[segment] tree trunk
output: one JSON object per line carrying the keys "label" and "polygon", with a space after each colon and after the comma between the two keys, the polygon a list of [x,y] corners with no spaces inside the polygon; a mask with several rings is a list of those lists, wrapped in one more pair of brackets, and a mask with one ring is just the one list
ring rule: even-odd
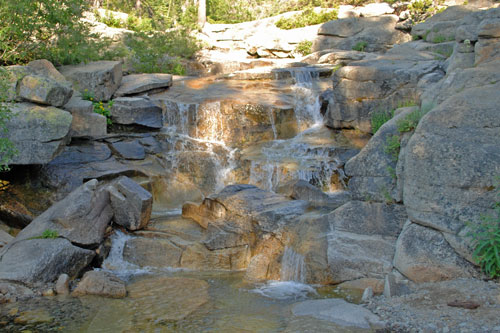
{"label": "tree trunk", "polygon": [[203,28],[206,22],[206,0],[198,0],[198,25],[201,27],[199,28]]}
{"label": "tree trunk", "polygon": [[136,0],[135,7],[135,8],[138,12],[141,8],[141,0]]}

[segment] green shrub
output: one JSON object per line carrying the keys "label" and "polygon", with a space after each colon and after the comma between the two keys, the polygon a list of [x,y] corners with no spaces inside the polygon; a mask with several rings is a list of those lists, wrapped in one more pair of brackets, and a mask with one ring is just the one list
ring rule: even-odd
{"label": "green shrub", "polygon": [[374,135],[377,131],[378,131],[380,127],[388,121],[393,118],[394,114],[394,110],[390,110],[392,111],[376,111],[371,114],[371,121],[372,131]]}
{"label": "green shrub", "polygon": [[436,5],[443,2],[439,0],[434,2],[433,0],[416,0],[408,5],[408,9],[410,13],[410,18],[414,23],[418,23],[423,21],[429,17],[435,14],[438,10]]}
{"label": "green shrub", "polygon": [[85,62],[100,59],[106,54],[110,44],[109,40],[100,39],[95,35],[89,33],[89,25],[81,20],[83,13],[87,8],[87,1],[83,0],[4,0],[0,8],[0,65],[25,63],[35,59],[45,58],[57,65]]}
{"label": "green shrub", "polygon": [[299,53],[305,56],[306,55],[311,54],[312,50],[312,41],[303,41],[299,43],[295,49],[295,52]]}
{"label": "green shrub", "polygon": [[93,111],[106,117],[107,125],[112,125],[111,114],[111,109],[113,105],[113,101],[110,101],[106,103],[104,103],[101,101],[97,102],[93,102]]}
{"label": "green shrub", "polygon": [[107,11],[106,11],[104,16],[101,16],[96,10],[95,14],[97,21],[101,22],[105,24],[110,27],[121,28],[125,28],[125,23],[121,21],[122,20],[114,16],[111,12]]}
{"label": "green shrub", "polygon": [[419,108],[413,111],[408,114],[403,118],[397,120],[396,123],[397,128],[400,133],[408,132],[414,130],[417,126],[420,120],[427,112],[427,111]]}
{"label": "green shrub", "polygon": [[386,145],[384,149],[384,152],[391,156],[391,159],[395,162],[397,162],[401,145],[400,144],[400,137],[397,135],[391,135],[387,137],[386,141]]}
{"label": "green shrub", "polygon": [[[494,205],[494,215],[481,216],[481,223],[466,223],[470,230],[467,235],[471,240],[473,251],[473,259],[481,267],[485,274],[486,274],[492,278],[500,277],[500,190],[500,186],[498,183],[496,187],[498,200]],[[500,179],[496,182],[500,183]]]}
{"label": "green shrub", "polygon": [[17,153],[17,151],[14,146],[12,142],[6,137],[8,130],[7,125],[7,121],[12,117],[11,112],[6,103],[9,98],[9,89],[10,73],[4,69],[0,67],[0,172],[3,171],[9,170],[8,164]]}
{"label": "green shrub", "polygon": [[126,26],[127,29],[138,32],[152,32],[154,29],[152,20],[149,18],[139,18],[134,15],[131,14],[127,19]]}
{"label": "green shrub", "polygon": [[307,8],[300,13],[294,15],[289,18],[281,17],[275,24],[277,28],[288,30],[318,24],[337,19],[338,13],[336,9],[332,11],[327,11],[321,10],[320,12],[316,12],[313,8]]}
{"label": "green shrub", "polygon": [[45,229],[40,236],[37,236],[29,238],[30,239],[54,239],[59,237],[59,234],[57,230],[47,229]]}
{"label": "green shrub", "polygon": [[136,33],[127,35],[125,39],[125,45],[129,48],[131,61],[135,71],[146,73],[170,73],[180,75],[185,75],[185,70],[180,61],[181,58],[191,58],[199,48],[198,42],[185,31],[172,31],[170,32]]}
{"label": "green shrub", "polygon": [[215,0],[207,0],[207,18],[208,22],[213,23],[225,23],[230,24],[243,22],[247,21],[251,21],[256,19],[251,8],[249,8],[247,4],[241,1]]}
{"label": "green shrub", "polygon": [[363,52],[368,44],[366,41],[358,41],[352,48],[352,50]]}
{"label": "green shrub", "polygon": [[41,238],[46,239],[54,239],[58,237],[59,235],[57,230],[47,229],[45,230],[44,230],[41,236]]}

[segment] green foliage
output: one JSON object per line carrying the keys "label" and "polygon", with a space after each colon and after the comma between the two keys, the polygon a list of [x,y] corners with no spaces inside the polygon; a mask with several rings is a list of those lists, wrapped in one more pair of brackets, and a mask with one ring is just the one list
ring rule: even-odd
{"label": "green foliage", "polygon": [[9,98],[9,89],[10,73],[4,69],[0,67],[0,172],[3,171],[9,170],[8,164],[17,153],[17,151],[11,141],[6,138],[8,130],[7,126],[7,122],[12,116],[11,112],[6,103]]}
{"label": "green foliage", "polygon": [[386,169],[387,173],[388,172],[392,179],[396,179],[397,177],[397,176],[396,172],[394,168],[390,166],[387,166]]}
{"label": "green foliage", "polygon": [[488,215],[481,217],[481,222],[476,224],[471,222],[466,223],[470,230],[466,236],[471,239],[472,243],[474,261],[481,267],[485,274],[486,274],[492,278],[500,277],[500,178],[496,187],[498,200],[494,205],[494,216]]}
{"label": "green foliage", "polygon": [[446,41],[447,41],[446,37],[442,35],[436,35],[432,41],[434,43],[442,43]]}
{"label": "green foliage", "polygon": [[368,44],[366,41],[358,41],[352,48],[352,50],[363,52]]}
{"label": "green foliage", "polygon": [[45,58],[57,65],[76,63],[100,59],[110,55],[106,53],[110,44],[108,40],[99,39],[97,35],[90,34],[88,24],[80,20],[88,5],[85,0],[4,0],[0,8],[0,65],[25,63],[35,59]]}
{"label": "green foliage", "polygon": [[300,13],[296,14],[289,18],[281,17],[275,24],[277,28],[288,30],[318,24],[337,19],[338,13],[336,9],[332,11],[328,11],[322,10],[320,12],[316,12],[313,8],[307,8]]}
{"label": "green foliage", "polygon": [[244,22],[249,21],[256,19],[251,9],[241,1],[215,0],[207,0],[207,18],[208,22],[213,23],[228,23],[228,24]]}
{"label": "green foliage", "polygon": [[381,188],[381,193],[384,198],[386,204],[389,205],[394,203],[395,201],[392,197],[388,189],[385,186]]}
{"label": "green foliage", "polygon": [[396,123],[397,128],[400,133],[408,132],[414,130],[417,126],[420,120],[427,112],[426,110],[420,108],[413,111],[408,114],[403,118],[397,120]]}
{"label": "green foliage", "polygon": [[135,71],[146,73],[170,73],[180,75],[185,75],[185,70],[180,61],[181,58],[191,58],[199,48],[195,39],[190,36],[186,31],[173,31],[169,32],[138,33],[126,35],[125,44],[129,48],[131,61]]}
{"label": "green foliage", "polygon": [[394,110],[389,110],[391,111],[376,111],[371,114],[371,121],[372,131],[374,135],[377,131],[378,131],[380,127],[388,121],[393,118],[394,114]]}
{"label": "green foliage", "polygon": [[49,229],[45,229],[42,233],[42,235],[29,238],[30,239],[54,239],[59,237],[59,234],[57,230]]}
{"label": "green foliage", "polygon": [[141,18],[134,16],[136,15],[131,14],[127,19],[126,26],[127,29],[138,32],[151,32],[154,30],[153,27],[153,23],[151,19],[146,17],[145,18]]}
{"label": "green foliage", "polygon": [[104,4],[106,9],[127,13],[133,17],[126,21],[127,29],[144,32],[156,30],[157,31],[164,31],[168,29],[181,26],[181,27],[191,29],[196,27],[197,15],[197,7],[184,0],[154,0],[142,1],[140,7],[136,8],[136,1],[114,0],[106,0]]}
{"label": "green foliage", "polygon": [[47,229],[45,230],[44,230],[40,238],[45,239],[54,239],[58,237],[59,235],[57,230]]}
{"label": "green foliage", "polygon": [[106,103],[104,103],[101,101],[95,102],[93,102],[93,107],[94,107],[93,111],[106,117],[107,125],[112,125],[111,114],[111,109],[113,105],[113,101],[110,101]]}
{"label": "green foliage", "polygon": [[97,11],[93,14],[95,14],[97,21],[101,22],[105,24],[110,27],[121,28],[125,28],[125,23],[121,21],[122,20],[114,16],[111,12],[107,11],[106,11],[104,16],[101,16]]}
{"label": "green foliage", "polygon": [[299,43],[295,49],[295,52],[299,53],[305,56],[306,55],[311,54],[312,50],[312,41],[303,41]]}
{"label": "green foliage", "polygon": [[384,152],[391,156],[391,159],[395,162],[397,162],[401,145],[400,144],[400,137],[397,135],[389,135],[386,140],[386,144],[384,150]]}
{"label": "green foliage", "polygon": [[414,23],[418,23],[423,21],[438,12],[439,12],[437,5],[442,3],[442,0],[417,0],[412,2],[408,5],[408,9],[410,13],[410,18]]}

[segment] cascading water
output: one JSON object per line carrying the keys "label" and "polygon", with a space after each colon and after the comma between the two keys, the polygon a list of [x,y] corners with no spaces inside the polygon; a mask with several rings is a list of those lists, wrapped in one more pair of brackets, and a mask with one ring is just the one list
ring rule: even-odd
{"label": "cascading water", "polygon": [[132,237],[120,231],[116,231],[111,237],[111,244],[112,244],[110,252],[108,256],[104,261],[102,265],[102,269],[108,271],[112,272],[116,275],[126,280],[131,276],[135,275],[144,274],[151,272],[145,268],[141,268],[123,259],[123,253],[126,241],[132,238]]}
{"label": "cascading water", "polygon": [[296,252],[290,247],[286,246],[285,249],[282,260],[282,264],[280,277],[281,281],[293,281],[303,283],[305,283],[306,277],[306,268],[304,260],[304,256]]}

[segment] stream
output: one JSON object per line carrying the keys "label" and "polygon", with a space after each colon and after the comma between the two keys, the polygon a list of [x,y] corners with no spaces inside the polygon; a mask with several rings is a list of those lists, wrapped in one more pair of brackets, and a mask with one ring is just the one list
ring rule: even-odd
{"label": "stream", "polygon": [[[198,241],[202,231],[198,225],[181,217],[181,205],[187,201],[200,202],[203,197],[234,183],[249,183],[271,192],[291,180],[304,180],[328,193],[343,189],[344,176],[338,165],[359,148],[346,133],[335,133],[323,126],[319,95],[327,86],[329,81],[320,77],[317,71],[304,68],[292,68],[287,80],[251,81],[229,79],[215,82],[205,78],[179,81],[167,91],[151,96],[151,99],[164,106],[164,127],[159,135],[168,148],[157,155],[161,167],[151,189],[154,200],[152,221],[145,231],[147,237],[175,237],[175,243]],[[46,320],[30,322],[11,323],[4,327],[9,332],[45,332],[53,331],[76,332],[351,332],[329,322],[309,317],[296,317],[291,314],[291,307],[298,302],[310,299],[340,297],[355,303],[360,301],[360,292],[341,290],[335,287],[305,284],[305,258],[290,247],[285,248],[282,260],[280,280],[258,283],[244,280],[244,271],[201,271],[161,266],[137,265],[124,259],[125,243],[134,237],[115,230],[110,253],[100,269],[112,272],[126,282],[128,295],[125,299],[111,299],[89,296],[77,298],[59,296],[38,298],[34,301],[21,301],[5,307],[2,311],[41,311]],[[256,130],[250,134],[235,130],[235,124],[245,121]],[[230,113],[237,111],[249,116],[243,121]],[[242,110],[239,104],[250,101],[264,107],[245,104]],[[266,122],[267,127],[259,127],[261,122]]]}

